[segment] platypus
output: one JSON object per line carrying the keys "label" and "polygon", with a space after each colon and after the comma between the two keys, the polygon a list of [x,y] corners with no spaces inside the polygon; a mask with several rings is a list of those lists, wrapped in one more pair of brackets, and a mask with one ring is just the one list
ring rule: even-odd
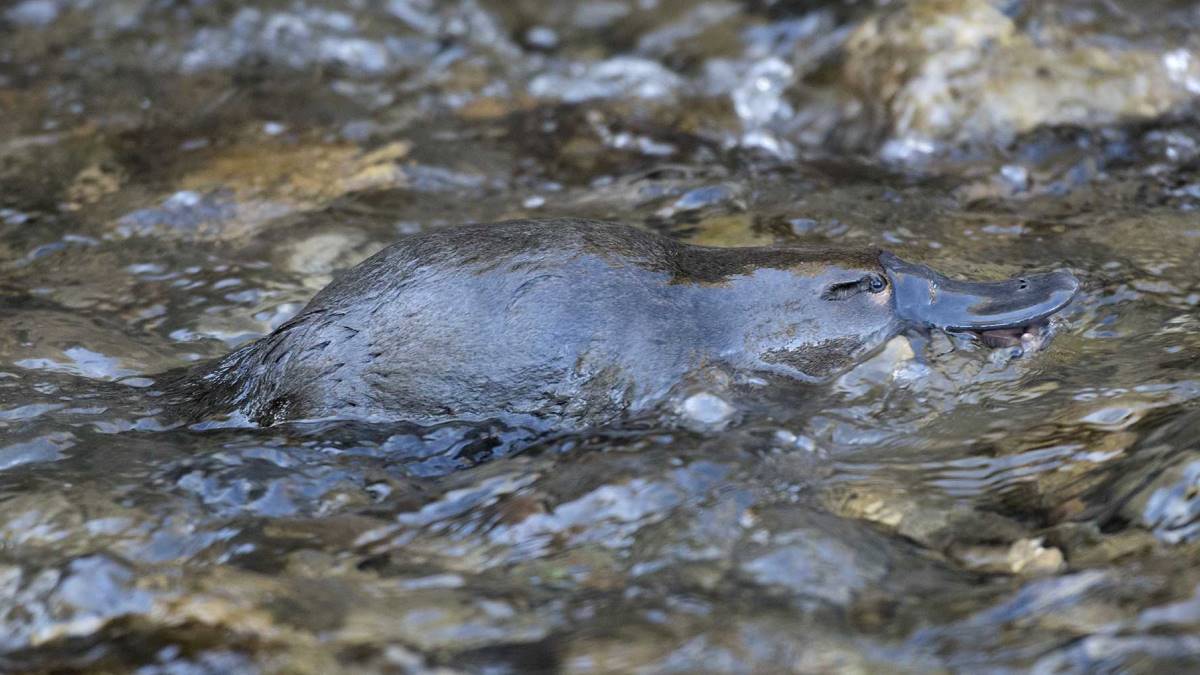
{"label": "platypus", "polygon": [[1069,272],[1059,271],[996,282],[959,282],[883,251],[782,246],[730,248],[694,246],[632,226],[580,219],[543,219],[466,225],[410,236],[386,248],[336,278],[297,315],[269,335],[179,379],[176,394],[193,415],[240,414],[261,426],[287,420],[342,418],[370,421],[404,420],[421,424],[519,415],[577,426],[656,406],[688,374],[709,365],[819,382],[843,372],[909,325],[990,334],[1037,325],[1069,303],[1079,284]]}

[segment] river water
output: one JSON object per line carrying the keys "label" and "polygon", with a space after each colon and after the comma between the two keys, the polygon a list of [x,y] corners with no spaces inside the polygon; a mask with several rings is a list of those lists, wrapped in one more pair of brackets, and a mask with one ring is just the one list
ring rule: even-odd
{"label": "river water", "polygon": [[[0,6],[0,663],[4,672],[286,673],[381,672],[1173,672],[1200,666],[1200,126],[1200,11],[1187,2],[917,0],[889,3],[480,0],[296,1],[18,0]],[[696,243],[880,246],[953,275],[990,278],[1065,266],[1085,285],[1043,350],[1019,356],[935,333],[927,342],[899,339],[850,372],[822,385],[740,383],[727,401],[699,391],[690,409],[552,437],[507,424],[378,425],[326,422],[257,427],[173,425],[157,398],[155,374],[225,353],[283,323],[338,272],[399,237],[464,222],[566,215],[622,220]]]}

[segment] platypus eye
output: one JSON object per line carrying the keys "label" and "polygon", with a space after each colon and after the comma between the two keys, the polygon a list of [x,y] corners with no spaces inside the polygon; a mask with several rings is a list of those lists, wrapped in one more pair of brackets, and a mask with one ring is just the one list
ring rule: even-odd
{"label": "platypus eye", "polygon": [[836,283],[831,285],[824,290],[821,297],[826,300],[843,300],[863,292],[880,293],[888,286],[886,280],[879,275],[869,274],[855,281]]}

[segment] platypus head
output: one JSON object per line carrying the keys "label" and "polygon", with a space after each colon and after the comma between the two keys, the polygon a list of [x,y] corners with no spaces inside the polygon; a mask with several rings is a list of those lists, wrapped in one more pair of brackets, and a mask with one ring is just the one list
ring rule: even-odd
{"label": "platypus head", "polygon": [[747,284],[753,297],[740,302],[751,310],[743,323],[746,349],[763,367],[803,379],[822,380],[847,369],[895,335],[904,326],[895,313],[892,297],[892,285],[875,252],[797,249],[789,252],[781,265],[756,269]]}
{"label": "platypus head", "polygon": [[1033,331],[1071,300],[1080,285],[1068,271],[1029,275],[1004,281],[970,282],[949,279],[926,266],[908,263],[889,253],[826,253],[817,258],[803,261],[787,270],[761,270],[755,274],[758,296],[787,297],[787,301],[762,309],[748,322],[747,343],[763,363],[806,378],[822,379],[844,370],[907,327],[931,328],[973,334],[991,347],[1019,343],[1025,331]]}

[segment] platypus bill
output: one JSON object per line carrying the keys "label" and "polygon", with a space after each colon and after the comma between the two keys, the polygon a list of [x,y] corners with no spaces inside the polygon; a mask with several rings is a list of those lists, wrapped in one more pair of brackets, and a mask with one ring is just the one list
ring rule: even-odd
{"label": "platypus bill", "polygon": [[885,252],[787,247],[713,248],[694,246],[626,225],[575,219],[510,221],[450,228],[402,239],[354,267],[319,292],[300,313],[271,334],[215,362],[190,371],[173,386],[179,404],[194,418],[239,412],[258,424],[305,419],[405,420],[422,424],[510,415],[531,416],[566,426],[586,425],[655,406],[686,374],[708,365],[781,374],[807,381],[821,381],[846,370],[909,325],[1000,336],[1040,323],[1067,304],[1079,288],[1073,275],[1059,271],[998,282],[959,282]]}

